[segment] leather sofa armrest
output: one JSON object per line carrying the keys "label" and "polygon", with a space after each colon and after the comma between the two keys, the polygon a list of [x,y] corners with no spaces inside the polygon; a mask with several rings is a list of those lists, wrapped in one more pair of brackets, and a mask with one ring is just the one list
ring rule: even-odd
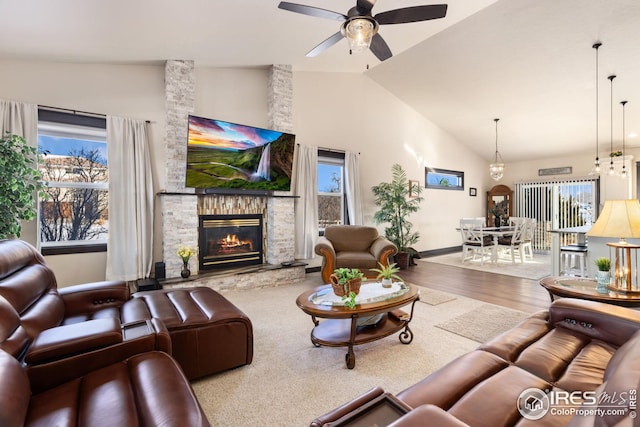
{"label": "leather sofa armrest", "polygon": [[378,236],[373,242],[370,248],[370,253],[380,262],[384,265],[388,265],[388,258],[398,253],[398,248],[390,241],[382,236]]}
{"label": "leather sofa armrest", "polygon": [[558,327],[562,327],[614,345],[618,347],[627,342],[640,327],[640,312],[633,309],[592,301],[569,298],[562,298],[553,302],[549,309],[550,323]]}
{"label": "leather sofa armrest", "polygon": [[92,313],[99,309],[110,307],[119,307],[131,297],[128,284],[124,281],[102,281],[60,288],[58,289],[58,293],[61,297],[65,305],[65,316],[69,317],[80,314]]}
{"label": "leather sofa armrest", "polygon": [[86,352],[118,343],[122,341],[122,333],[119,320],[111,318],[104,318],[87,321],[74,324],[59,326],[42,331],[34,340],[27,352],[24,359],[27,364],[32,365],[48,362]]}
{"label": "leather sofa armrest", "polygon": [[469,427],[469,425],[461,421],[449,413],[437,406],[429,404],[425,404],[414,409],[399,419],[389,425],[389,427]]}
{"label": "leather sofa armrest", "polygon": [[363,394],[335,409],[315,419],[311,422],[310,427],[321,427],[333,422],[341,418],[381,395],[384,394],[384,390],[378,386],[369,390]]}
{"label": "leather sofa armrest", "polygon": [[[154,351],[161,351],[171,355],[171,341],[168,330],[162,321],[156,318],[122,325],[122,339],[117,343],[108,346],[48,362],[25,366],[30,380],[32,392],[37,393],[51,388],[106,366],[123,361],[134,355]],[[130,330],[132,326],[136,329],[132,334]],[[146,329],[138,327],[146,324]]]}

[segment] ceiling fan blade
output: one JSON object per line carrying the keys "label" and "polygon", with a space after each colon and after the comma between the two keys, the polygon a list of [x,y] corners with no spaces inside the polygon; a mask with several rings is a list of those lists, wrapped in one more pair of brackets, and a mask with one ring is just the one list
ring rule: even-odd
{"label": "ceiling fan blade", "polygon": [[374,5],[376,0],[357,0],[356,5],[356,10],[362,15],[369,15]]}
{"label": "ceiling fan blade", "polygon": [[384,61],[392,57],[392,53],[390,49],[387,44],[379,33],[376,33],[373,37],[370,45],[370,49],[372,52],[380,61]]}
{"label": "ceiling fan blade", "polygon": [[306,54],[307,57],[314,57],[318,55],[341,40],[344,37],[341,32],[337,32],[319,44]]}
{"label": "ceiling fan blade", "polygon": [[343,22],[349,18],[346,15],[336,12],[319,8],[287,2],[280,2],[277,8],[307,15],[321,18],[334,20]]}
{"label": "ceiling fan blade", "polygon": [[382,12],[373,17],[378,23],[379,25],[394,24],[417,22],[422,21],[441,18],[445,17],[447,9],[447,4],[440,4],[436,5],[428,5],[409,7]]}

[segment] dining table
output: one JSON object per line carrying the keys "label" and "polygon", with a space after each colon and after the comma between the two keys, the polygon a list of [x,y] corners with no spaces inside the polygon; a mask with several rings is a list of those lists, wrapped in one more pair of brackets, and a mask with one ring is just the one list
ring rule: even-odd
{"label": "dining table", "polygon": [[497,263],[498,259],[498,255],[497,251],[498,247],[498,242],[499,238],[509,236],[513,234],[515,227],[513,226],[502,226],[500,227],[484,227],[478,231],[480,231],[484,239],[484,236],[491,236],[493,240],[494,247],[492,248],[491,263]]}

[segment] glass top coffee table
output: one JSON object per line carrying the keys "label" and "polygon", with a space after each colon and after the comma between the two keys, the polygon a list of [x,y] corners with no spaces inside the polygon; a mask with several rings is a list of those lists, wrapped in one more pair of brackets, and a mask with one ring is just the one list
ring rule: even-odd
{"label": "glass top coffee table", "polygon": [[548,277],[541,280],[540,285],[544,287],[549,293],[552,302],[556,296],[563,297],[578,298],[608,303],[621,306],[632,307],[640,306],[640,294],[636,294],[620,292],[609,290],[605,293],[601,293],[596,290],[597,283],[595,279],[561,276],[559,277]]}
{"label": "glass top coffee table", "polygon": [[[315,326],[311,332],[311,341],[317,347],[323,346],[334,347],[349,347],[345,357],[346,367],[352,370],[355,366],[354,346],[378,340],[402,330],[398,339],[404,344],[409,344],[413,339],[413,334],[409,327],[413,314],[415,302],[419,300],[419,290],[415,285],[404,283],[394,283],[392,289],[382,290],[381,282],[363,282],[356,300],[357,305],[352,309],[345,306],[339,297],[335,296],[330,285],[324,285],[305,292],[298,296],[296,303],[301,310],[310,315]],[[409,314],[399,309],[410,304],[411,308]]]}

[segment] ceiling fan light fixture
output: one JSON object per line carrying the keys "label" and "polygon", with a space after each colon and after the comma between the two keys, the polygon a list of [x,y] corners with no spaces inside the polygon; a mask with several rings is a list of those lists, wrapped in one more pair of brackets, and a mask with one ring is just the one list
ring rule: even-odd
{"label": "ceiling fan light fixture", "polygon": [[369,49],[373,36],[377,33],[378,27],[377,23],[373,20],[368,18],[355,18],[347,21],[344,26],[343,34],[346,38],[349,44],[350,51],[353,53],[357,53],[365,51]]}

